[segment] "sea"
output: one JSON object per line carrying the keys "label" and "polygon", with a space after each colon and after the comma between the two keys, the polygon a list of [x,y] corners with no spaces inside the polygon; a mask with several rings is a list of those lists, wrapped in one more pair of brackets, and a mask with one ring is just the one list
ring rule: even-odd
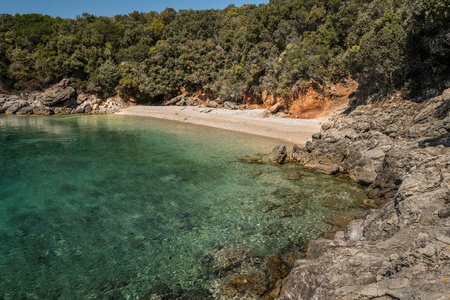
{"label": "sea", "polygon": [[119,115],[21,116],[0,115],[0,299],[137,299],[159,289],[177,291],[178,295],[211,295],[211,286],[220,281],[222,274],[210,266],[219,249],[244,248],[263,260],[267,256],[282,257],[291,252],[301,258],[308,242],[333,228],[331,220],[342,214],[355,214],[362,211],[361,200],[367,197],[364,188],[344,178],[319,174],[294,164],[275,166],[269,163],[270,150],[282,141],[208,127],[151,118]]}

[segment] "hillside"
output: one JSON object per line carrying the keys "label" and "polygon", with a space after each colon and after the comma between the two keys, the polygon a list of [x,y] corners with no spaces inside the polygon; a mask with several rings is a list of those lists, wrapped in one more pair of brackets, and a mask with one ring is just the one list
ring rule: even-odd
{"label": "hillside", "polygon": [[320,93],[326,93],[326,87],[347,85],[350,77],[359,83],[359,92],[365,95],[401,90],[406,94],[421,92],[425,86],[440,87],[439,83],[449,74],[450,58],[449,0],[410,0],[406,1],[384,0],[286,0],[272,0],[269,4],[236,6],[230,5],[224,10],[175,10],[168,8],[161,12],[138,12],[110,17],[95,16],[85,13],[75,19],[64,19],[36,14],[16,15],[0,14],[0,91],[13,92],[42,89],[57,83],[64,78],[70,78],[71,85],[79,91],[105,97],[117,94],[144,103],[158,102],[186,91],[207,95],[207,99],[215,99],[262,104],[268,95],[274,99],[281,99],[288,110],[301,86],[314,80]]}

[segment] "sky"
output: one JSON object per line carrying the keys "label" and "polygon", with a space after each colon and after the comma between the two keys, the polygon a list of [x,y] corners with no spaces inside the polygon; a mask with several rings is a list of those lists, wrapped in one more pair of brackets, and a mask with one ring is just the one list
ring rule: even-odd
{"label": "sky", "polygon": [[127,14],[135,11],[144,12],[155,11],[159,12],[169,7],[173,8],[177,10],[184,9],[223,9],[232,3],[236,6],[241,6],[244,4],[255,4],[268,3],[269,0],[188,0],[106,0],[14,0],[0,0],[0,13],[17,14],[37,13],[54,17],[71,18],[75,18],[85,12],[98,16],[106,16],[110,17],[119,14]]}

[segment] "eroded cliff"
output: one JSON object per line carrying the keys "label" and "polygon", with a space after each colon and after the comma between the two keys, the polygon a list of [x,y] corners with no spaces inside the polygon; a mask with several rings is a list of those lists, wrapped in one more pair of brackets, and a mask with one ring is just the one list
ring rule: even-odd
{"label": "eroded cliff", "polygon": [[284,281],[280,299],[449,299],[450,291],[450,191],[450,88],[433,98],[406,100],[397,95],[380,100],[368,100],[358,105],[350,105],[346,113],[336,116],[322,126],[322,130],[304,147],[294,147],[292,156],[305,166],[329,173],[347,173],[356,181],[368,185],[369,195],[373,202],[379,204],[376,199],[384,199],[385,203],[378,208],[358,216],[350,223],[345,232],[337,232],[333,239],[319,239],[310,244],[306,259],[298,261],[288,277]]}

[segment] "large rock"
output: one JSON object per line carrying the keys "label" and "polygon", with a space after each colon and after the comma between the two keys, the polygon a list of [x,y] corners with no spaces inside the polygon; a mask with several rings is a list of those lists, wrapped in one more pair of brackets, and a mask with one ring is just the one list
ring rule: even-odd
{"label": "large rock", "polygon": [[115,113],[120,111],[125,107],[123,101],[122,103],[121,99],[115,98],[108,98],[104,104],[99,106],[95,113],[100,114],[104,114]]}
{"label": "large rock", "polygon": [[27,101],[23,100],[16,100],[18,101],[14,101],[6,103],[3,107],[7,107],[5,111],[6,114],[14,114],[16,113],[25,107],[29,105]]}
{"label": "large rock", "polygon": [[272,149],[272,153],[270,159],[270,161],[274,164],[278,164],[276,165],[282,164],[286,161],[287,155],[286,145],[277,145]]}
{"label": "large rock", "polygon": [[386,100],[350,108],[350,113],[338,116],[323,124],[321,132],[303,147],[295,146],[291,156],[306,166],[330,173],[341,172],[349,174],[354,180],[367,185],[370,199],[383,198],[386,204],[350,222],[344,232],[338,232],[333,240],[320,239],[310,243],[307,255],[308,259],[297,261],[295,267],[283,283],[281,299],[448,299],[448,283],[450,271],[450,238],[448,230],[450,223],[450,151],[449,147],[450,117],[450,88],[441,95],[418,103],[394,97]]}
{"label": "large rock", "polygon": [[49,115],[53,114],[53,109],[48,107],[47,107],[40,102],[36,100],[37,101],[32,102],[30,106],[32,109],[34,114],[37,115]]}
{"label": "large rock", "polygon": [[73,87],[69,86],[69,80],[64,78],[61,82],[55,85],[41,93],[34,94],[33,100],[37,100],[46,106],[53,106],[64,101],[71,99],[76,99],[76,91]]}
{"label": "large rock", "polygon": [[12,95],[0,94],[0,113],[4,113],[11,107],[15,105],[21,101],[23,101],[20,96],[14,95]]}

